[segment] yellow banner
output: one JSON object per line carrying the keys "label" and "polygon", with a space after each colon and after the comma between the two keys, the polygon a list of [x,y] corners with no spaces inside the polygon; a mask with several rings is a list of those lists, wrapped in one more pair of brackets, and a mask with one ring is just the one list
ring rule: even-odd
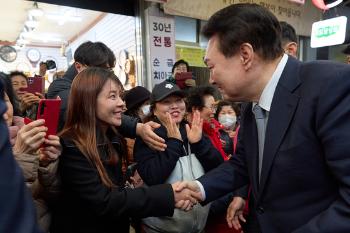
{"label": "yellow banner", "polygon": [[178,60],[182,59],[188,62],[190,66],[201,67],[206,67],[206,66],[203,61],[203,59],[205,55],[205,49],[197,48],[190,48],[176,45],[176,60]]}

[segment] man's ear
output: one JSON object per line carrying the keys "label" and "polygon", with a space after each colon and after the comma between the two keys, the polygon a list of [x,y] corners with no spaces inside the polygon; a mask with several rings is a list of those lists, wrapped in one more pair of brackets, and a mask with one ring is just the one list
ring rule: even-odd
{"label": "man's ear", "polygon": [[244,67],[245,70],[249,70],[252,65],[253,60],[255,55],[254,50],[251,44],[247,43],[244,43],[240,45],[240,49],[239,52],[241,63]]}
{"label": "man's ear", "polygon": [[297,58],[297,52],[298,46],[296,42],[290,42],[286,44],[284,48],[285,52],[289,55],[293,56],[293,57]]}

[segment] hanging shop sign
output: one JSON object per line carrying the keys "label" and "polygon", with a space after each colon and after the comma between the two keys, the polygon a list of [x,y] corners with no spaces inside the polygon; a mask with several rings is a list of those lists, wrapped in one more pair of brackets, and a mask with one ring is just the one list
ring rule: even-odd
{"label": "hanging shop sign", "polygon": [[172,67],[175,62],[175,32],[174,34],[175,26],[175,22],[173,17],[165,17],[149,16],[150,38],[150,48],[151,68],[151,72],[153,84],[154,85],[163,81],[171,74]]}
{"label": "hanging shop sign", "polygon": [[286,21],[294,27],[298,35],[309,36],[312,23],[321,19],[321,13],[318,9],[314,7],[311,1],[305,1],[304,5],[301,4],[283,0],[219,0],[215,1],[209,0],[171,0],[164,4],[164,12],[171,15],[176,15],[199,19],[204,20],[208,20],[214,13],[223,8],[233,4],[244,3],[254,3],[262,5],[268,9],[281,21]]}
{"label": "hanging shop sign", "polygon": [[327,1],[327,3],[323,0],[312,0],[312,3],[318,8],[324,11],[334,7],[338,5],[344,1],[342,0],[333,0]]}
{"label": "hanging shop sign", "polygon": [[347,17],[345,16],[341,16],[339,17],[333,18],[321,21],[316,22],[312,25],[311,40],[311,47],[314,48],[334,45],[343,44],[345,41],[346,37],[346,33]]}

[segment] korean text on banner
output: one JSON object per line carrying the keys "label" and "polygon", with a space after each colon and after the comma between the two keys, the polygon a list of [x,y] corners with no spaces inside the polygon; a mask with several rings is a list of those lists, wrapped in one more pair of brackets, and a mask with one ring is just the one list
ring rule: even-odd
{"label": "korean text on banner", "polygon": [[151,69],[152,81],[153,85],[154,85],[163,81],[171,74],[172,67],[175,62],[175,23],[174,18],[150,16],[150,47]]}

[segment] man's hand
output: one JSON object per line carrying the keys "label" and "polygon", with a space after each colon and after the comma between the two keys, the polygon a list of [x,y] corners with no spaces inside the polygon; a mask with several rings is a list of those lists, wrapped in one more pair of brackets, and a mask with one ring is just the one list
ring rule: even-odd
{"label": "man's hand", "polygon": [[229,227],[232,228],[232,227],[236,230],[241,232],[239,233],[243,233],[243,231],[239,221],[246,222],[246,220],[244,217],[243,213],[245,205],[245,200],[242,198],[237,196],[235,197],[234,197],[227,210],[227,214],[226,219]]}
{"label": "man's hand", "polygon": [[47,130],[47,127],[44,126],[45,121],[42,119],[40,119],[23,126],[18,132],[15,144],[13,148],[13,152],[16,153],[24,153],[31,154],[37,151],[40,147],[42,143],[44,143]]}
{"label": "man's hand", "polygon": [[197,143],[202,137],[202,133],[203,119],[201,119],[200,114],[200,113],[197,109],[195,112],[194,110],[193,117],[191,127],[190,129],[189,125],[187,125],[186,126],[187,137],[190,143]]}
{"label": "man's hand", "polygon": [[[174,190],[175,207],[183,210],[188,211],[192,209],[194,205],[196,205],[198,201],[202,199],[202,195],[201,195],[200,191],[196,191],[181,185],[182,182],[177,182],[173,184],[172,183],[173,192]],[[187,181],[182,181],[185,182]]]}
{"label": "man's hand", "polygon": [[160,124],[157,123],[152,121],[150,121],[144,124],[140,123],[137,123],[136,130],[136,134],[141,137],[144,142],[151,148],[158,151],[164,151],[166,148],[165,140],[153,132],[154,130],[155,129],[160,127]]}

